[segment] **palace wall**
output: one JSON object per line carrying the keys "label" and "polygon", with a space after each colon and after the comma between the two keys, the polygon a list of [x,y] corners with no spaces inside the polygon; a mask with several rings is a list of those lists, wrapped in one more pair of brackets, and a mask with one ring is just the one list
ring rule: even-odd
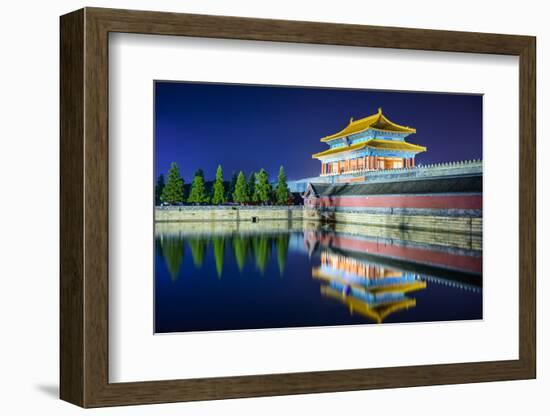
{"label": "palace wall", "polygon": [[363,183],[423,178],[446,176],[454,176],[478,174],[482,173],[483,164],[481,160],[473,160],[469,161],[463,161],[423,165],[407,168],[396,169],[376,170],[337,175],[325,175],[288,181],[288,186],[292,192],[305,192],[308,183],[323,183],[330,184],[346,182]]}
{"label": "palace wall", "polygon": [[[302,207],[223,207],[186,206],[182,207],[155,208],[155,221],[159,223],[183,222],[196,223],[198,228],[203,230],[207,227],[213,231],[248,230],[253,230],[257,224],[253,221],[267,225],[274,230],[286,228],[289,221],[296,225],[303,221],[343,224],[348,224],[352,229],[354,225],[365,226],[391,227],[406,230],[436,230],[481,235],[482,231],[482,218],[460,210],[436,210],[431,212],[427,210],[420,211],[390,211],[384,210],[378,211],[344,210],[327,211]],[[169,224],[162,227],[169,228]]]}
{"label": "palace wall", "polygon": [[218,222],[225,221],[240,222],[244,221],[252,223],[256,221],[289,220],[301,220],[303,217],[303,206],[178,206],[174,207],[155,207],[155,222],[162,222],[203,221],[214,221]]}

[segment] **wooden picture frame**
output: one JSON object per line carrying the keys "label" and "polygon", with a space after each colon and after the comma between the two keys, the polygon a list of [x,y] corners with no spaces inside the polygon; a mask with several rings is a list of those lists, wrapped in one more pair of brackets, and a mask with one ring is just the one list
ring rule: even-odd
{"label": "wooden picture frame", "polygon": [[[60,17],[61,53],[60,130],[61,136],[60,263],[60,395],[62,399],[83,407],[92,407],[342,391],[536,378],[535,281],[536,222],[535,83],[535,37],[336,24],[92,8],[85,8]],[[519,359],[515,360],[348,370],[124,383],[109,383],[108,374],[108,171],[108,36],[112,32],[320,44],[512,55],[519,57],[520,182],[519,321]]]}

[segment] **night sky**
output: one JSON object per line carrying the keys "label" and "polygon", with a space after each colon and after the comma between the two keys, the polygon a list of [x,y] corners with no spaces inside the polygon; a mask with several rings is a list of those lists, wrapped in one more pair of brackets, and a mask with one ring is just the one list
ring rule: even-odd
{"label": "night sky", "polygon": [[207,180],[213,180],[218,163],[222,165],[226,181],[236,171],[243,170],[248,178],[249,172],[264,168],[275,180],[280,164],[284,165],[288,180],[319,175],[321,162],[311,158],[311,154],[327,149],[327,144],[319,142],[321,137],[338,132],[348,124],[350,117],[357,119],[373,114],[381,107],[385,116],[395,123],[416,128],[417,133],[407,137],[407,141],[427,147],[427,151],[416,156],[416,164],[424,164],[482,158],[482,95],[472,95],[380,91],[372,90],[293,87],[172,82],[156,81],[155,86],[155,127],[156,175],[167,172],[171,162],[176,161],[186,183],[190,183],[195,170],[203,168]]}

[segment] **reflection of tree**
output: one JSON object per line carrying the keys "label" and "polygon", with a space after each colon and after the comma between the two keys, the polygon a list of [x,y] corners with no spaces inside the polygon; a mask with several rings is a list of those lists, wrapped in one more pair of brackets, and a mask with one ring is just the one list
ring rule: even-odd
{"label": "reflection of tree", "polygon": [[253,238],[253,250],[257,267],[259,271],[263,274],[267,265],[269,259],[271,246],[269,237],[265,236],[258,236]]}
{"label": "reflection of tree", "polygon": [[287,259],[288,252],[289,246],[289,234],[282,234],[277,237],[275,243],[277,251],[277,259],[280,275],[282,276],[284,271]]}
{"label": "reflection of tree", "polygon": [[242,271],[244,267],[249,244],[248,238],[241,236],[234,236],[232,239],[233,250],[236,262],[240,271]]}
{"label": "reflection of tree", "polygon": [[225,243],[225,238],[222,236],[213,237],[214,256],[215,256],[216,269],[218,277],[221,277],[223,266],[224,259]]}
{"label": "reflection of tree", "polygon": [[206,240],[200,237],[198,238],[194,238],[188,241],[189,247],[190,247],[193,260],[193,262],[196,268],[200,268],[203,263],[206,251]]}
{"label": "reflection of tree", "polygon": [[184,242],[183,238],[177,237],[167,237],[165,236],[160,239],[160,244],[163,257],[171,277],[172,281],[176,280],[178,276],[180,268],[182,264],[184,255]]}

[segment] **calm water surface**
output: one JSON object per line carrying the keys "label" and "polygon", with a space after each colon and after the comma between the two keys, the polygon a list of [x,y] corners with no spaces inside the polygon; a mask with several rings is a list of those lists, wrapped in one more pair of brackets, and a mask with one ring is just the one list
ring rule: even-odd
{"label": "calm water surface", "polygon": [[482,319],[482,289],[480,237],[403,231],[360,227],[307,227],[302,224],[237,224],[221,225],[189,223],[169,224],[157,223],[155,233],[155,329],[156,333],[360,324]]}

